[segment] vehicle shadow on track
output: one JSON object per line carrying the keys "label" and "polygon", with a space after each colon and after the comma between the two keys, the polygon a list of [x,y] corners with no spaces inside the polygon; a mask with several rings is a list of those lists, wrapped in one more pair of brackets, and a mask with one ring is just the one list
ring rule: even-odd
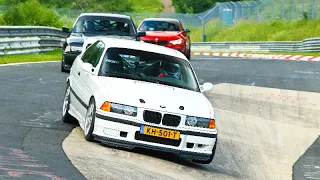
{"label": "vehicle shadow on track", "polygon": [[[218,164],[221,159],[217,158],[213,159],[212,163],[208,164],[201,164],[195,163],[188,159],[180,157],[179,155],[172,153],[165,152],[153,150],[145,149],[137,147],[131,149],[129,148],[119,147],[96,141],[97,144],[98,142],[101,146],[121,151],[129,152],[141,155],[159,159],[160,160],[164,160],[169,162],[174,163],[183,167],[183,169],[191,169],[201,171],[201,174],[205,174],[209,175],[220,174],[235,178],[236,179],[243,176],[239,174],[234,172],[229,171],[223,167],[219,165]],[[216,153],[220,154],[220,149],[217,148],[218,153],[217,151]]]}

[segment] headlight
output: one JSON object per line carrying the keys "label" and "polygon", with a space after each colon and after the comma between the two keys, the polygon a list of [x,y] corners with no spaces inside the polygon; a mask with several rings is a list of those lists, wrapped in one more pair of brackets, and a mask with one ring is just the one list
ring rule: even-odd
{"label": "headlight", "polygon": [[66,52],[70,52],[71,50],[71,46],[67,45],[69,46],[66,46],[65,51]]}
{"label": "headlight", "polygon": [[77,46],[73,46],[67,45],[65,49],[65,52],[76,51],[77,51],[81,52],[82,51],[82,47]]}
{"label": "headlight", "polygon": [[204,118],[199,117],[187,116],[186,118],[185,125],[188,126],[196,127],[207,128],[213,129],[216,128],[215,121],[214,119]]}
{"label": "headlight", "polygon": [[176,45],[177,44],[181,44],[182,43],[182,39],[176,39],[178,40],[174,40],[170,41],[170,43]]}
{"label": "headlight", "polygon": [[114,103],[108,102],[104,102],[100,108],[100,109],[108,112],[112,112],[126,115],[131,116],[137,116],[137,107],[136,107],[125,105]]}

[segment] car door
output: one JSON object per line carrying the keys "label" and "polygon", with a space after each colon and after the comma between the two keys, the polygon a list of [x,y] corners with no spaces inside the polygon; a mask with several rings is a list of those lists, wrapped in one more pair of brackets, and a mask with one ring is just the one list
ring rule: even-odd
{"label": "car door", "polygon": [[86,95],[86,85],[85,85],[83,80],[84,76],[84,73],[82,68],[84,63],[87,62],[93,52],[95,48],[95,46],[94,44],[88,48],[82,55],[78,61],[74,63],[73,68],[74,68],[73,71],[74,78],[73,89],[76,100],[74,102],[76,110],[79,114],[81,117],[81,121],[83,120],[87,109],[88,103],[85,99]]}
{"label": "car door", "polygon": [[83,99],[85,102],[89,102],[91,97],[94,93],[94,92],[98,87],[97,83],[98,79],[97,72],[100,70],[96,68],[100,61],[102,55],[104,51],[105,47],[104,43],[100,41],[99,41],[94,44],[94,48],[89,58],[84,60],[86,61],[83,63],[89,63],[92,65],[93,71],[88,71],[82,70],[81,75],[81,82],[84,93],[83,95]]}

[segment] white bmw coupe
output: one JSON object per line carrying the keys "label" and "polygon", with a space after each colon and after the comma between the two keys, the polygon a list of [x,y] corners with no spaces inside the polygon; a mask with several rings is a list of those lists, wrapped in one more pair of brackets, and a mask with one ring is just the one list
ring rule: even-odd
{"label": "white bmw coupe", "polygon": [[210,83],[200,85],[191,64],[183,54],[173,49],[142,42],[108,38],[97,39],[75,59],[68,78],[63,107],[62,120],[66,123],[76,118],[84,132],[84,136],[87,141],[95,140],[115,146],[130,148],[138,147],[173,153],[198,163],[209,164],[212,160],[216,151],[218,129],[216,125],[215,115],[211,104],[204,94],[210,92],[214,86]]}

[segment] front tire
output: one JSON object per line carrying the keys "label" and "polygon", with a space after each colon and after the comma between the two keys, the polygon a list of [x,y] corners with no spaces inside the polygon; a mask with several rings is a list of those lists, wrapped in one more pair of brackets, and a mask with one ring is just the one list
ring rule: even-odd
{"label": "front tire", "polygon": [[96,107],[94,98],[91,98],[89,104],[85,118],[84,132],[84,136],[87,141],[91,142],[95,139],[94,138],[93,134],[94,126],[96,111]]}
{"label": "front tire", "polygon": [[65,67],[65,63],[63,59],[61,62],[61,72],[68,72],[68,71]]}
{"label": "front tire", "polygon": [[68,81],[67,86],[65,91],[65,95],[63,103],[62,116],[62,121],[65,123],[70,123],[72,122],[72,118],[74,118],[69,114],[70,104],[70,94],[71,90],[69,82]]}
{"label": "front tire", "polygon": [[191,54],[190,45],[187,49],[186,45],[187,47],[187,44],[185,44],[185,52],[184,50],[186,58],[189,60],[190,60],[191,56]]}

